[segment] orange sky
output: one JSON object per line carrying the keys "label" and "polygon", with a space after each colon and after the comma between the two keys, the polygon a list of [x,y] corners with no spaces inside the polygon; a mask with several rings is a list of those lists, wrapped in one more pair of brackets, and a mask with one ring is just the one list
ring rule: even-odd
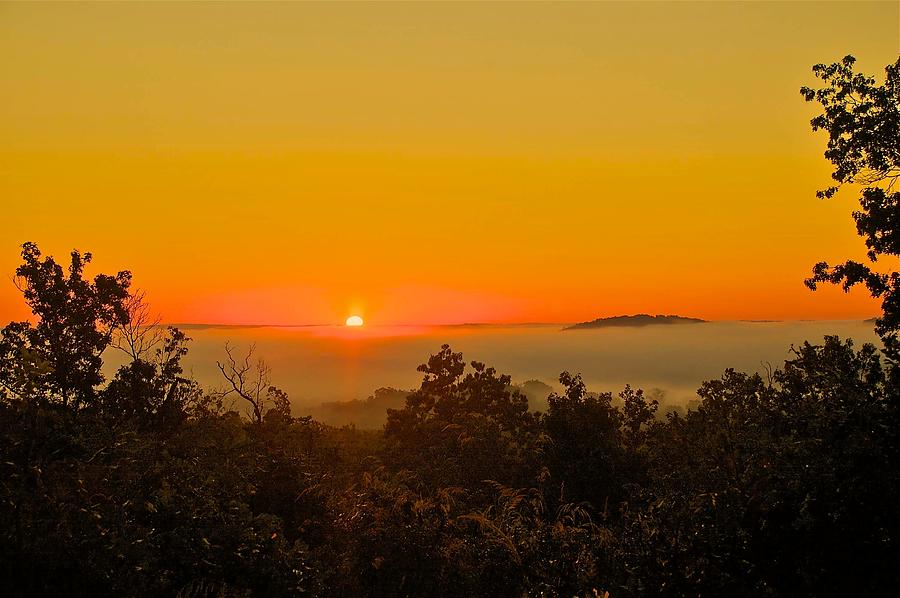
{"label": "orange sky", "polygon": [[10,279],[18,261],[18,246],[28,239],[62,260],[73,247],[95,253],[95,272],[128,268],[169,322],[282,323],[339,323],[355,312],[371,323],[449,323],[475,321],[573,321],[623,313],[676,313],[713,319],[857,318],[875,315],[878,306],[862,292],[806,291],[801,282],[817,260],[864,257],[850,214],[856,198],[848,191],[825,203],[813,193],[829,183],[823,136],[808,130],[814,107],[803,102],[797,89],[813,82],[810,65],[854,53],[861,69],[879,76],[900,51],[900,2],[854,3],[332,4],[0,4],[0,272],[0,320],[28,315]]}

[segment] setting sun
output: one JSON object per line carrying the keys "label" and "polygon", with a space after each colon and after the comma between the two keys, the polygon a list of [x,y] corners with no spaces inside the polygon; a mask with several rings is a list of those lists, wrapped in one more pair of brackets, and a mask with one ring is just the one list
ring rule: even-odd
{"label": "setting sun", "polygon": [[360,316],[356,315],[352,315],[346,319],[346,326],[351,327],[358,327],[363,326],[364,320]]}

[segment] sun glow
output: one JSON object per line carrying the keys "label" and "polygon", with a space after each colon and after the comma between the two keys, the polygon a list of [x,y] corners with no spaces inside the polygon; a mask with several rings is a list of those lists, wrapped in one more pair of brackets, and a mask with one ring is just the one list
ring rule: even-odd
{"label": "sun glow", "polygon": [[351,327],[358,327],[363,326],[364,322],[360,316],[356,315],[352,315],[346,319],[346,326]]}

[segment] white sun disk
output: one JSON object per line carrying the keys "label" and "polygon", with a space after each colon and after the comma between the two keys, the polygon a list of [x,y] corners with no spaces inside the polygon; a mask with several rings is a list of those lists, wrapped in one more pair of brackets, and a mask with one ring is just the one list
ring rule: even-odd
{"label": "white sun disk", "polygon": [[364,323],[363,319],[357,315],[352,315],[346,319],[346,326],[351,327],[358,327],[363,325]]}

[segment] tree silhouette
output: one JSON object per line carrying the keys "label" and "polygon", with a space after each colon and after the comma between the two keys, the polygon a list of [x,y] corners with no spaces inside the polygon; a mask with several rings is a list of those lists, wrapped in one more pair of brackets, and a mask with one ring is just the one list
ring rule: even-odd
{"label": "tree silhouette", "polygon": [[24,243],[22,250],[23,264],[16,269],[16,282],[33,314],[38,318],[37,323],[13,322],[4,328],[0,340],[0,382],[14,394],[20,394],[23,388],[39,391],[43,396],[60,401],[64,405],[72,404],[77,408],[95,399],[95,388],[103,381],[101,353],[109,345],[116,326],[128,321],[128,313],[125,307],[132,274],[124,270],[113,276],[99,274],[91,281],[84,278],[83,269],[92,259],[91,254],[73,251],[67,273],[51,256],[43,257],[35,243]]}
{"label": "tree silhouette", "polygon": [[271,370],[261,357],[254,362],[253,357],[256,347],[252,344],[243,358],[235,358],[233,346],[226,342],[225,350],[226,358],[223,362],[217,361],[217,367],[228,384],[226,389],[220,393],[222,397],[235,394],[248,404],[248,415],[255,423],[261,423],[270,410],[276,412],[290,419],[291,411],[290,404],[286,393],[273,385],[270,379]]}
{"label": "tree silhouette", "polygon": [[[165,426],[183,418],[202,401],[202,390],[196,382],[184,376],[181,360],[188,352],[187,344],[191,339],[176,327],[170,327],[153,335],[160,338],[153,343],[156,347],[152,356],[148,355],[149,348],[135,354],[142,356],[121,367],[105,389],[99,394],[98,401],[104,413],[117,419],[130,418],[139,426],[156,425]],[[127,345],[134,348],[146,341],[139,341],[137,345]]]}
{"label": "tree silhouette", "polygon": [[424,374],[420,388],[407,397],[405,408],[398,410],[389,409],[385,433],[393,448],[390,461],[398,467],[417,471],[429,487],[460,486],[472,488],[487,480],[495,480],[506,484],[523,483],[533,468],[526,457],[538,435],[538,417],[528,412],[528,398],[510,385],[511,379],[480,362],[472,361],[468,372],[461,353],[455,353],[446,344],[417,369]]}
{"label": "tree silhouette", "polygon": [[140,289],[130,293],[122,305],[128,317],[115,328],[110,345],[126,354],[134,361],[143,358],[152,353],[153,349],[163,341],[166,333],[165,328],[160,325],[161,317],[153,312],[150,305],[146,300],[146,293]]}
{"label": "tree silhouette", "polygon": [[[884,256],[900,257],[900,191],[894,191],[894,186],[900,176],[900,60],[886,67],[885,82],[878,86],[873,78],[854,71],[855,58],[847,55],[841,62],[828,65],[820,64],[813,66],[813,73],[826,84],[818,89],[804,87],[800,90],[806,101],[819,103],[824,111],[811,120],[813,130],[824,130],[830,135],[825,156],[833,165],[832,178],[839,184],[817,192],[819,198],[831,198],[846,182],[865,185],[859,198],[861,209],[853,213],[859,235],[865,238],[869,259],[873,262]],[[806,283],[813,291],[820,282],[841,284],[845,291],[858,284],[865,285],[873,297],[882,298],[883,315],[876,321],[876,330],[883,339],[887,357],[896,361],[900,356],[900,272],[881,273],[860,262],[849,260],[833,267],[825,262],[818,263]]]}

